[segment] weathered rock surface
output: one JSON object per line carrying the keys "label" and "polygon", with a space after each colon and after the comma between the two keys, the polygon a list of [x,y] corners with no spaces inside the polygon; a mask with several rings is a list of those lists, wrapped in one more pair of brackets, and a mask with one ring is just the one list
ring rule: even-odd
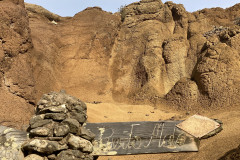
{"label": "weathered rock surface", "polygon": [[51,154],[56,151],[59,151],[64,150],[68,148],[67,145],[61,145],[57,142],[56,141],[52,141],[36,139],[33,139],[27,142],[27,143],[23,145],[23,149],[25,150],[32,151],[36,151],[40,153]]}
{"label": "weathered rock surface", "polygon": [[75,119],[67,118],[69,119],[64,119],[66,120],[62,121],[62,124],[67,124],[70,128],[70,132],[72,133],[76,133],[74,134],[78,133],[79,128],[80,126],[79,122]]}
{"label": "weathered rock surface", "polygon": [[66,116],[68,116],[62,113],[47,113],[46,115],[45,113],[45,118],[48,119],[52,119],[57,121],[66,119]]}
{"label": "weathered rock surface", "polygon": [[[190,62],[192,60],[187,55],[189,46],[189,42],[187,40],[187,29],[188,25],[187,20],[187,13],[183,7],[183,6],[170,3],[163,4],[161,1],[154,1],[147,3],[144,0],[139,3],[134,3],[129,5],[121,11],[125,16],[121,29],[113,48],[111,66],[111,75],[113,83],[113,98],[118,101],[130,99],[136,101],[147,99],[151,100],[157,97],[164,97],[175,84],[179,80],[183,77],[188,76],[186,64],[187,58]],[[150,13],[149,11],[149,7],[155,7]]]}
{"label": "weathered rock surface", "polygon": [[30,132],[32,135],[39,136],[46,136],[50,135],[51,131],[51,129],[44,127],[38,127],[36,128],[31,130]]}
{"label": "weathered rock surface", "polygon": [[186,110],[191,110],[191,107],[197,106],[199,102],[198,102],[200,94],[199,91],[197,84],[193,81],[189,79],[183,78],[182,79],[178,81],[172,89],[166,96],[167,100],[172,102],[173,103]]}
{"label": "weathered rock surface", "polygon": [[47,19],[51,21],[55,21],[57,22],[61,20],[63,18],[58,15],[51,12],[50,12],[44,8],[40,6],[28,3],[25,3],[25,6],[26,10],[34,13],[38,13],[37,14],[47,18]]}
{"label": "weathered rock surface", "polygon": [[33,129],[39,127],[41,127],[48,124],[53,123],[53,121],[49,119],[43,119],[45,120],[41,120],[34,122],[36,123],[31,124],[31,128]]}
{"label": "weathered rock surface", "polygon": [[55,126],[54,131],[54,135],[57,137],[62,137],[67,135],[70,131],[70,127],[66,124],[67,125],[61,125]]}
{"label": "weathered rock surface", "polygon": [[[185,109],[200,105],[209,107],[229,105],[234,102],[238,102],[239,85],[238,70],[239,66],[237,44],[231,44],[233,40],[237,39],[239,31],[238,26],[234,25],[232,14],[235,7],[223,11],[229,19],[222,23],[217,19],[211,18],[220,13],[221,9],[206,10],[195,12],[191,14],[185,11],[183,5],[177,5],[171,2],[162,3],[158,0],[149,2],[141,1],[137,3],[130,4],[121,10],[123,23],[113,47],[111,63],[111,76],[113,83],[113,98],[117,101],[125,101],[129,100],[135,102],[147,100],[154,101],[160,97],[165,97],[180,106]],[[191,79],[192,82],[183,82],[182,79]],[[152,8],[150,13],[149,8]],[[227,58],[225,54],[229,55]]]}
{"label": "weathered rock surface", "polygon": [[111,81],[108,70],[109,68],[109,60],[111,57],[111,52],[120,23],[120,17],[104,11],[96,7],[87,9],[77,14],[73,17],[63,18],[57,22],[57,25],[53,24],[44,14],[39,14],[37,10],[29,9],[27,4],[28,14],[30,18],[30,24],[32,39],[33,40],[34,50],[31,55],[34,72],[34,77],[39,80],[35,87],[37,100],[43,93],[47,93],[54,90],[59,90],[63,88],[70,94],[74,96],[79,97],[84,101],[94,101],[111,100],[111,94],[110,90],[111,86]]}
{"label": "weathered rock surface", "polygon": [[81,130],[80,128],[77,135],[79,135],[85,139],[90,140],[88,141],[92,141],[95,137],[95,134],[90,131],[84,127],[84,124],[82,128],[81,126]]}
{"label": "weathered rock surface", "polygon": [[0,157],[1,159],[10,160],[20,160],[24,159],[24,156],[21,150],[21,146],[27,139],[27,133],[11,128],[3,126],[0,126]]}
{"label": "weathered rock surface", "polygon": [[90,160],[94,158],[90,155],[86,154],[85,154],[78,150],[67,150],[60,152],[57,157],[58,160]]}
{"label": "weathered rock surface", "polygon": [[46,159],[38,155],[34,154],[32,154],[28,155],[28,156],[23,159],[25,160],[44,160]]}
{"label": "weathered rock surface", "polygon": [[68,140],[68,144],[73,148],[71,149],[80,149],[84,152],[89,152],[90,154],[93,150],[93,147],[90,141],[87,140],[83,138],[69,134]]}
{"label": "weathered rock surface", "polygon": [[230,29],[226,29],[217,34],[215,34],[208,37],[199,59],[199,63],[196,66],[195,74],[193,76],[199,88],[199,90],[204,96],[208,98],[210,102],[210,106],[229,106],[235,103],[239,103],[240,79],[239,75],[240,73],[239,66],[240,68],[239,54],[239,50],[236,48],[240,45],[232,42],[239,38],[240,30]]}
{"label": "weathered rock surface", "polygon": [[[33,74],[29,57],[29,51],[32,47],[28,17],[27,13],[24,7],[24,0],[5,0],[0,2],[0,67],[0,109],[1,107],[0,122],[4,121],[7,122],[1,125],[13,126],[20,129],[22,124],[27,124],[29,119],[33,113],[33,109],[29,103],[34,102],[33,94],[34,86],[35,80],[34,82]],[[19,114],[23,114],[25,117],[20,118]]]}

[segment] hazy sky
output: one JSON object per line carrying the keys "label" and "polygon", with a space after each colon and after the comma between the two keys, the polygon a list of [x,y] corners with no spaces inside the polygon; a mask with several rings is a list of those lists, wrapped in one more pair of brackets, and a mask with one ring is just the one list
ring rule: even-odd
{"label": "hazy sky", "polygon": [[[25,2],[30,3],[37,4],[42,6],[52,12],[57,14],[61,16],[72,16],[88,7],[92,7],[97,6],[101,7],[103,10],[113,12],[117,12],[121,5],[126,5],[139,0],[25,0]],[[220,7],[224,8],[232,6],[237,3],[240,3],[240,0],[170,0],[178,4],[180,3],[185,5],[186,10],[190,12],[205,8]],[[162,2],[166,2],[168,0],[162,0]]]}

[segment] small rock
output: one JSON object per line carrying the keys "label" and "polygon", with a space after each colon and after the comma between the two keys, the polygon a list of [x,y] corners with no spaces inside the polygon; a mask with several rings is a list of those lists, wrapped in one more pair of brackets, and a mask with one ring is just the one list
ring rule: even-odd
{"label": "small rock", "polygon": [[66,145],[60,145],[58,142],[54,141],[43,140],[37,139],[32,139],[30,140],[26,143],[23,145],[23,150],[28,151],[35,151],[46,154],[51,154],[56,151],[60,151],[68,148],[68,146]]}
{"label": "small rock", "polygon": [[82,159],[83,153],[81,151],[77,150],[72,150],[68,149],[70,150],[65,150],[60,152],[57,156],[57,160],[73,160]]}
{"label": "small rock", "polygon": [[75,119],[80,123],[84,123],[85,122],[87,118],[86,114],[82,112],[83,113],[74,112],[70,112],[70,118]]}
{"label": "small rock", "polygon": [[56,102],[60,104],[62,104],[66,103],[66,97],[70,96],[62,92],[59,93],[55,93],[54,99],[53,97],[54,102]]}
{"label": "small rock", "polygon": [[52,119],[57,121],[66,119],[67,115],[63,113],[46,113],[44,118],[47,119]]}
{"label": "small rock", "polygon": [[176,117],[174,116],[169,119],[170,120],[172,121],[175,120]]}
{"label": "small rock", "polygon": [[53,99],[54,93],[55,92],[51,92],[47,94],[45,94],[43,95],[40,101],[44,99],[44,100],[51,101],[52,97]]}
{"label": "small rock", "polygon": [[48,136],[51,132],[52,131],[48,128],[44,127],[37,127],[37,128],[30,130],[30,134],[36,136]]}
{"label": "small rock", "polygon": [[33,116],[30,120],[30,125],[32,125],[37,122],[44,119],[44,115],[42,113],[41,115],[37,115]]}
{"label": "small rock", "polygon": [[54,130],[54,135],[57,137],[61,137],[67,135],[70,131],[70,129],[68,125],[66,124],[64,125],[60,125],[55,127]]}
{"label": "small rock", "polygon": [[64,138],[62,137],[47,137],[47,140],[54,141],[60,141]]}
{"label": "small rock", "polygon": [[32,154],[28,155],[28,156],[23,159],[25,160],[46,160],[44,158],[36,154]]}
{"label": "small rock", "polygon": [[69,96],[69,97],[66,98],[67,104],[68,104],[67,107],[70,111],[73,111],[74,110],[78,112],[86,111],[87,107],[85,103],[81,101],[74,97]]}
{"label": "small rock", "polygon": [[29,126],[33,129],[34,128],[41,127],[47,124],[52,123],[53,123],[53,121],[49,119],[43,119],[45,120],[41,120],[34,122],[36,123],[34,123]]}
{"label": "small rock", "polygon": [[84,112],[85,112],[87,108],[85,103],[81,102],[77,102],[80,103],[74,106],[70,108],[72,108],[72,111],[75,111],[79,113]]}
{"label": "small rock", "polygon": [[38,103],[38,105],[43,105],[49,103],[49,101],[45,99],[41,99]]}
{"label": "small rock", "polygon": [[79,130],[79,131],[78,135],[83,138],[88,140],[91,141],[95,138],[95,134],[88,130],[84,127],[81,127]]}
{"label": "small rock", "polygon": [[63,139],[59,141],[59,144],[62,145],[68,144],[68,136],[67,136],[63,138],[61,138]]}
{"label": "small rock", "polygon": [[57,156],[54,154],[49,155],[48,158],[47,156],[48,160],[57,160]]}
{"label": "small rock", "polygon": [[61,104],[63,105],[55,106],[47,107],[42,109],[38,111],[38,114],[47,113],[66,113],[67,111],[66,105],[65,104]]}
{"label": "small rock", "polygon": [[97,101],[93,101],[93,104],[99,104],[103,102]]}
{"label": "small rock", "polygon": [[88,152],[89,153],[93,151],[93,147],[90,141],[87,140],[80,137],[76,136],[72,134],[69,134],[68,140],[68,144],[73,148],[71,149],[80,149],[84,152]]}
{"label": "small rock", "polygon": [[60,123],[68,125],[70,129],[70,133],[76,133],[74,134],[78,133],[78,130],[80,126],[79,122],[75,119],[68,118],[66,119]]}

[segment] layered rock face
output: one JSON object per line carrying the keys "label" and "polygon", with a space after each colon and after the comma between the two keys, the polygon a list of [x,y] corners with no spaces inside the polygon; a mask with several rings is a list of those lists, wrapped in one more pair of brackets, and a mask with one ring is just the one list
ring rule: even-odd
{"label": "layered rock face", "polygon": [[214,33],[213,35],[207,36],[207,40],[199,58],[199,63],[197,63],[195,72],[193,77],[197,84],[202,95],[208,97],[210,103],[209,106],[225,106],[232,105],[235,103],[239,103],[240,79],[239,75],[240,73],[239,66],[240,68],[239,53],[239,43],[236,43],[236,40],[239,41],[240,31],[239,29],[230,29],[226,28],[218,34]]}
{"label": "layered rock face", "polygon": [[193,62],[192,57],[188,56],[188,52],[190,44],[187,39],[187,32],[188,24],[187,13],[183,6],[174,4],[169,2],[165,4],[158,0],[154,1],[142,1],[131,4],[121,10],[123,23],[113,49],[113,57],[111,63],[111,75],[113,83],[113,96],[115,100],[121,100],[132,99],[136,101],[147,99],[151,100],[152,99],[165,96],[175,84],[179,80],[183,77],[189,77],[190,75],[189,71]]}
{"label": "layered rock face", "polygon": [[63,18],[55,24],[51,23],[52,19],[49,20],[49,14],[41,14],[37,12],[33,12],[34,8],[33,6],[26,5],[30,19],[30,25],[34,48],[32,55],[32,59],[34,71],[34,76],[37,81],[35,88],[37,94],[36,98],[38,99],[42,94],[47,93],[53,90],[59,90],[63,88],[70,94],[82,98],[83,101],[102,101],[111,100],[111,80],[108,73],[109,67],[109,60],[111,56],[111,52],[120,22],[119,16],[103,11],[99,8],[88,8],[72,17],[67,18]]}
{"label": "layered rock face", "polygon": [[[32,70],[28,52],[32,47],[28,17],[27,13],[24,7],[24,0],[4,0],[0,2],[0,103],[1,112],[0,115],[0,121],[2,125],[12,125],[13,127],[17,127],[20,125],[27,124],[27,122],[30,117],[33,110],[32,105],[28,104],[34,102],[33,94],[34,88],[34,82]],[[19,114],[24,114],[26,115],[23,117],[19,116]]]}
{"label": "layered rock face", "polygon": [[227,106],[238,102],[239,96],[239,51],[238,44],[235,43],[239,36],[239,27],[236,21],[238,13],[236,9],[237,5],[231,8],[225,10],[218,8],[210,10],[206,9],[198,12],[190,13],[186,12],[183,6],[168,2],[164,4],[160,1],[156,0],[142,0],[142,1],[131,4],[121,9],[122,25],[113,47],[111,63],[110,66],[113,85],[113,98],[117,101],[123,101],[140,102],[146,100],[154,101],[158,99],[164,98],[186,109],[191,109],[195,106],[214,107]]}
{"label": "layered rock face", "polygon": [[29,131],[30,135],[30,140],[23,145],[23,150],[26,156],[27,155],[25,159],[35,159],[68,160],[68,159],[89,160],[94,158],[89,154],[93,151],[92,140],[94,139],[95,135],[83,127],[82,126],[86,121],[87,117],[86,112],[87,108],[85,103],[76,98],[66,94],[63,92],[57,93],[52,91],[51,93],[43,95],[42,99],[40,100],[36,109],[36,115],[31,118],[30,123]]}

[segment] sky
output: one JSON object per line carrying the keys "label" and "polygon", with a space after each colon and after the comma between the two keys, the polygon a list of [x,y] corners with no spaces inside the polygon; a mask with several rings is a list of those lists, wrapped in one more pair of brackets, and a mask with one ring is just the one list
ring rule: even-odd
{"label": "sky", "polygon": [[[117,12],[121,5],[122,6],[135,2],[139,0],[25,0],[25,2],[39,5],[54,13],[64,17],[67,16],[72,16],[88,7],[92,7],[97,6],[102,8],[103,10],[108,11],[113,13]],[[225,8],[230,7],[237,3],[240,3],[240,0],[170,0],[178,4],[183,4],[187,11],[191,12],[199,10],[205,8],[209,8],[218,7]],[[167,1],[168,0],[162,0],[163,3]]]}

